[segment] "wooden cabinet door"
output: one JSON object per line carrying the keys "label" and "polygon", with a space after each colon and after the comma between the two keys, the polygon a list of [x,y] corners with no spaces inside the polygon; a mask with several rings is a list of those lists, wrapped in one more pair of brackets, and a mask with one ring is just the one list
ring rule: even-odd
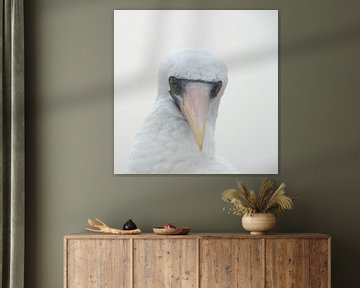
{"label": "wooden cabinet door", "polygon": [[296,288],[301,288],[308,287],[309,281],[309,244],[308,246],[309,241],[305,239],[266,239],[266,288],[285,288],[289,287]]}
{"label": "wooden cabinet door", "polygon": [[330,277],[331,264],[330,257],[330,240],[326,239],[311,239],[310,242],[310,288],[326,288],[330,287],[331,280]]}
{"label": "wooden cabinet door", "polygon": [[70,288],[127,288],[131,287],[131,249],[130,240],[113,240],[75,239],[68,239],[65,252],[67,260],[65,274],[65,287]]}
{"label": "wooden cabinet door", "polygon": [[144,239],[134,240],[134,287],[137,288],[187,288],[197,287],[198,272],[197,265],[197,246],[198,240],[194,239],[173,239]]}
{"label": "wooden cabinet door", "polygon": [[257,288],[264,287],[264,282],[263,243],[261,239],[202,239],[200,242],[200,287],[207,288]]}
{"label": "wooden cabinet door", "polygon": [[328,259],[329,255],[328,244],[328,239],[266,239],[266,288],[285,288],[290,287],[297,288],[302,288],[306,287],[313,288],[323,288],[328,287],[329,263]]}

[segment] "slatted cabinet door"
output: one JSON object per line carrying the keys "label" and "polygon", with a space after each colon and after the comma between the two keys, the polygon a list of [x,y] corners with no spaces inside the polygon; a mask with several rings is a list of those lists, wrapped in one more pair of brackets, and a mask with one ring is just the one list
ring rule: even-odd
{"label": "slatted cabinet door", "polygon": [[330,240],[326,239],[311,239],[310,242],[310,288],[325,288],[330,287],[330,281],[331,283],[330,274],[331,267],[330,254]]}
{"label": "slatted cabinet door", "polygon": [[329,239],[266,239],[266,288],[285,288],[289,287],[296,288],[302,288],[306,287],[313,288],[321,288],[330,287],[329,282],[329,256]]}
{"label": "slatted cabinet door", "polygon": [[309,281],[309,247],[307,239],[280,239],[274,240],[270,239],[266,239],[266,287],[269,288],[286,288],[285,287],[300,288],[308,287]]}
{"label": "slatted cabinet door", "polygon": [[197,267],[198,259],[198,240],[194,239],[171,239],[171,235],[168,239],[152,239],[134,240],[134,272],[134,288],[197,288],[198,271]]}
{"label": "slatted cabinet door", "polygon": [[200,287],[209,288],[258,288],[263,287],[264,283],[263,243],[261,239],[202,239],[200,247]]}
{"label": "slatted cabinet door", "polygon": [[68,239],[66,244],[67,248],[65,252],[67,264],[65,281],[65,287],[70,288],[127,288],[131,287],[131,249],[130,240],[112,240],[102,239],[98,240],[92,239]]}

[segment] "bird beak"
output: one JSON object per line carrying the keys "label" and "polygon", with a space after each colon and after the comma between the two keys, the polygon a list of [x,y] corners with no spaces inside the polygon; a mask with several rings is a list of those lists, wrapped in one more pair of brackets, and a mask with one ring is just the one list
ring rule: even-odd
{"label": "bird beak", "polygon": [[197,144],[200,150],[202,150],[204,141],[205,130],[206,126],[206,122],[208,114],[210,97],[211,91],[211,87],[208,83],[198,82],[191,82],[187,83],[182,101],[179,102],[180,109],[182,113],[188,122],[194,136],[196,144]]}

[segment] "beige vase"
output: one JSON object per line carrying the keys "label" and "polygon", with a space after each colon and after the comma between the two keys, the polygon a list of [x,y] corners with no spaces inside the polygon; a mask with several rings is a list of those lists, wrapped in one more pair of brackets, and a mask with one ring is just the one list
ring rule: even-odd
{"label": "beige vase", "polygon": [[276,218],[274,214],[270,213],[254,213],[256,214],[248,215],[243,215],[242,220],[242,225],[245,230],[249,231],[251,235],[262,235],[275,228],[276,224]]}

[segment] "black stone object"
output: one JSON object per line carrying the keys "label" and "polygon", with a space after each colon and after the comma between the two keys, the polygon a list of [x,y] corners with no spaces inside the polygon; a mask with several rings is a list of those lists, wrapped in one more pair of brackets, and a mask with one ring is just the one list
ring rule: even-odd
{"label": "black stone object", "polygon": [[136,224],[131,220],[133,219],[129,219],[123,226],[123,230],[133,230],[137,229],[137,228]]}

